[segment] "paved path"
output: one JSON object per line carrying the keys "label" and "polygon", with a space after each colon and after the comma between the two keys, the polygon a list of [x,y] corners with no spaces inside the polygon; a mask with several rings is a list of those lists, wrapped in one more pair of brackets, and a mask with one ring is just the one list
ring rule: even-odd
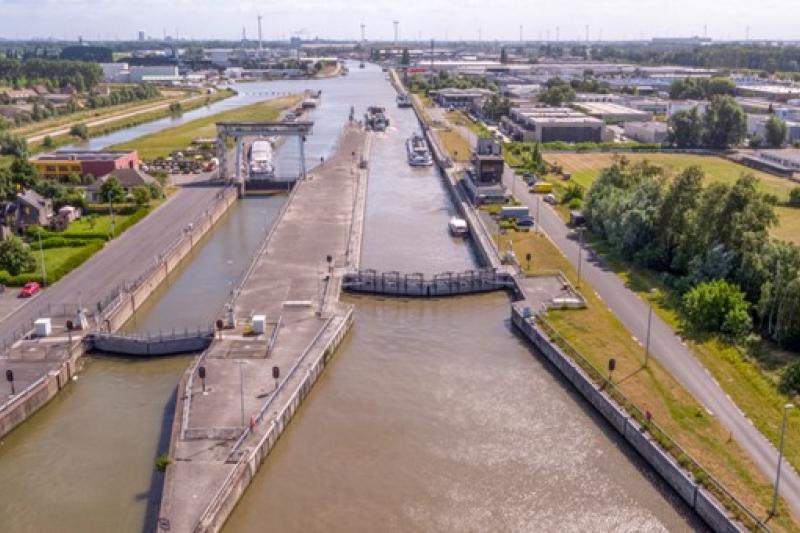
{"label": "paved path", "polygon": [[[652,355],[714,416],[731,432],[733,437],[750,455],[755,463],[769,479],[775,479],[778,451],[745,416],[673,330],[654,313],[652,318],[650,350]],[[587,246],[583,254],[582,275],[633,336],[638,339],[646,339],[648,305],[626,286],[617,274],[605,265],[602,260]],[[538,209],[540,226],[572,264],[577,268],[578,262],[578,243],[575,236],[551,206],[539,200]],[[797,515],[800,515],[800,476],[785,462],[781,482],[781,493]],[[513,186],[516,198],[528,205],[533,216],[537,214],[537,195],[531,194],[521,178],[516,177],[510,168],[506,167],[504,181],[509,190]]]}

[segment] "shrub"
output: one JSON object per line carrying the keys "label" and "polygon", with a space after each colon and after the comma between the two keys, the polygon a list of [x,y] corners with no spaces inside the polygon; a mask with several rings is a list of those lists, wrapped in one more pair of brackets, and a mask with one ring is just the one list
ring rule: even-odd
{"label": "shrub", "polygon": [[789,200],[789,205],[793,207],[800,207],[800,187],[795,187],[790,191]]}
{"label": "shrub", "polygon": [[738,286],[731,284],[724,280],[718,279],[713,281],[699,284],[684,295],[683,305],[689,328],[697,332],[720,333],[739,338],[751,329],[751,321],[748,312],[748,304],[743,293]]}
{"label": "shrub", "polygon": [[171,459],[169,457],[166,453],[162,453],[156,458],[155,463],[156,469],[160,472],[165,472],[167,467],[172,463]]}
{"label": "shrub", "polygon": [[12,237],[0,243],[0,268],[2,268],[12,275],[17,275],[22,272],[33,270],[36,266],[36,262],[29,248],[17,237]]}
{"label": "shrub", "polygon": [[800,394],[800,361],[799,361],[792,364],[784,370],[781,376],[778,389],[782,393],[788,395],[795,395]]}

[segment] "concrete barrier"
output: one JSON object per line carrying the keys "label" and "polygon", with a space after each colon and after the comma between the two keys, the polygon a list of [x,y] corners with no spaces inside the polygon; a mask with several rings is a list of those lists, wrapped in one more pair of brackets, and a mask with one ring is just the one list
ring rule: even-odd
{"label": "concrete barrier", "polygon": [[512,305],[511,315],[512,323],[536,347],[538,351],[560,371],[563,376],[609,423],[617,431],[684,501],[691,508],[716,532],[735,532],[746,531],[743,525],[730,515],[714,496],[707,491],[686,472],[669,453],[663,450],[655,440],[605,392],[555,344],[551,342],[542,330],[523,314],[524,304],[516,303]]}

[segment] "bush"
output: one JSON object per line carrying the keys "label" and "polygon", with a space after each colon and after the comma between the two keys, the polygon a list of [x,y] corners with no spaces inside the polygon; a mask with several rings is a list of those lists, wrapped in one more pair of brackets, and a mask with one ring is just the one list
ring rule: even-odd
{"label": "bush", "polygon": [[779,386],[779,391],[784,394],[789,395],[795,395],[800,394],[800,361],[799,361],[792,364],[784,370],[781,376]]}
{"label": "bush", "polygon": [[155,463],[156,469],[160,472],[165,472],[167,467],[172,463],[171,459],[169,457],[166,453],[162,453],[156,458]]}
{"label": "bush", "polygon": [[36,266],[36,261],[28,247],[17,237],[12,237],[0,243],[0,268],[2,268],[12,275],[17,275],[22,272],[33,270]]}
{"label": "bush", "polygon": [[718,279],[713,281],[699,284],[684,295],[683,304],[688,326],[696,332],[719,333],[736,337],[740,337],[748,332],[752,326],[748,311],[748,305],[743,292],[735,285],[731,284],[724,280]]}
{"label": "bush", "polygon": [[137,210],[120,224],[117,225],[116,230],[116,235],[119,235],[135,224],[143,218],[149,213],[150,209],[147,207],[142,207]]}
{"label": "bush", "polygon": [[800,207],[800,187],[794,187],[790,192],[789,200],[788,204],[792,207]]}
{"label": "bush", "polygon": [[75,136],[81,139],[85,140],[89,138],[89,131],[87,125],[82,123],[72,125],[69,131],[69,135]]}

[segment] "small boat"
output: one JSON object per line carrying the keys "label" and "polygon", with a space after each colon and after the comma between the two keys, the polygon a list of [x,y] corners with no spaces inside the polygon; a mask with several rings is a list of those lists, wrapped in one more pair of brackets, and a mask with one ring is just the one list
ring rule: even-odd
{"label": "small boat", "polygon": [[365,123],[368,129],[375,131],[385,131],[389,124],[389,120],[385,113],[385,108],[378,106],[369,106],[365,115]]}
{"label": "small boat", "polygon": [[407,108],[412,106],[411,100],[407,94],[399,94],[396,98],[397,106],[400,108]]}
{"label": "small boat", "polygon": [[448,226],[451,235],[459,237],[467,235],[469,231],[467,221],[457,216],[452,216],[449,221]]}
{"label": "small boat", "polygon": [[415,134],[407,140],[408,163],[412,166],[429,166],[433,164],[433,159],[425,139],[421,135]]}
{"label": "small boat", "polygon": [[359,64],[359,68],[361,69],[365,68],[365,64],[366,63],[362,62]]}

